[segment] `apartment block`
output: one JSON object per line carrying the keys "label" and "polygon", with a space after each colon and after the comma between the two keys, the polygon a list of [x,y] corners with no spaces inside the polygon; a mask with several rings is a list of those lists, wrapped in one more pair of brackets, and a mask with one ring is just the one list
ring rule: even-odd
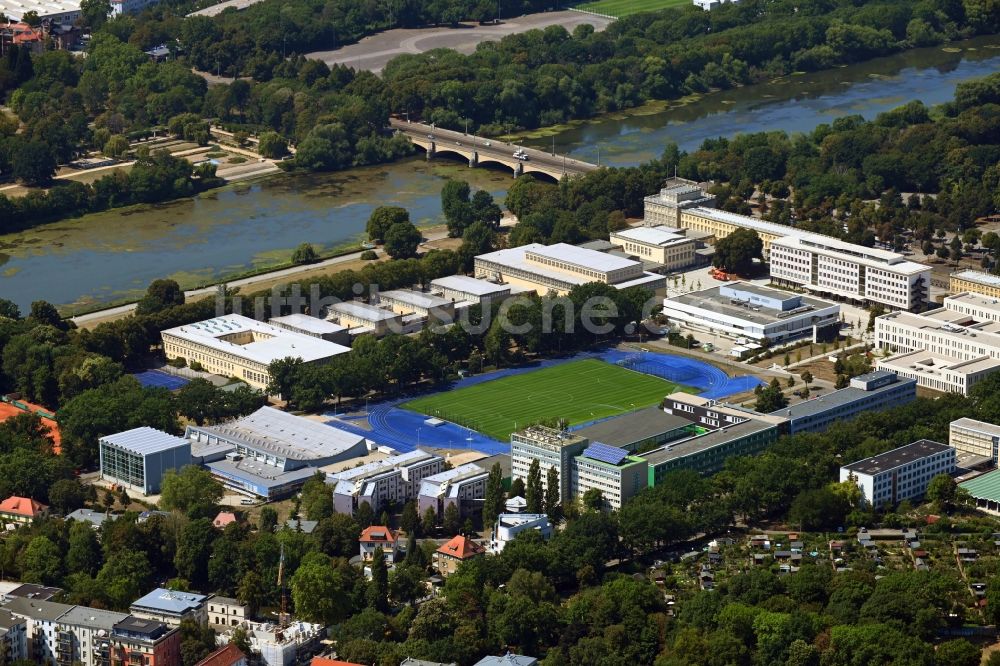
{"label": "apartment block", "polygon": [[353,514],[361,504],[367,502],[375,512],[379,512],[389,502],[403,503],[416,498],[422,481],[427,478],[440,473],[443,469],[444,459],[440,456],[416,448],[416,450],[327,475],[327,483],[333,487],[334,510],[340,513]]}
{"label": "apartment block", "polygon": [[489,471],[473,463],[467,463],[425,478],[421,482],[417,500],[419,512],[421,516],[431,507],[440,520],[449,505],[454,505],[459,511],[460,515],[464,516],[482,507],[481,503],[485,496],[485,490]]}
{"label": "apartment block", "polygon": [[929,440],[918,441],[869,458],[840,467],[840,482],[852,480],[861,488],[863,501],[877,508],[884,505],[893,505],[901,501],[923,497],[932,478],[941,473],[953,474],[956,466],[956,451],[950,446]]}

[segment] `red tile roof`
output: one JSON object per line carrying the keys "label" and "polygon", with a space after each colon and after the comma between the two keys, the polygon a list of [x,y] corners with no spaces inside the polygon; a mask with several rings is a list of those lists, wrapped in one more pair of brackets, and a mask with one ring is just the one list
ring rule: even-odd
{"label": "red tile roof", "polygon": [[231,512],[222,511],[217,515],[213,521],[213,525],[216,527],[224,527],[237,521],[237,518],[235,514]]}
{"label": "red tile roof", "polygon": [[194,666],[232,666],[247,658],[238,647],[231,643],[226,646],[212,653],[199,662]]}
{"label": "red tile roof", "polygon": [[485,552],[485,548],[472,540],[461,535],[457,535],[437,549],[437,552],[452,557],[465,560]]}
{"label": "red tile roof", "polygon": [[0,502],[0,512],[4,513],[31,517],[35,517],[43,513],[49,507],[32,499],[18,496],[12,496]]}
{"label": "red tile roof", "polygon": [[389,528],[384,526],[370,526],[362,531],[359,541],[365,543],[395,543],[397,538],[395,532]]}
{"label": "red tile roof", "polygon": [[339,661],[322,657],[313,657],[311,664],[311,666],[363,666],[352,662]]}

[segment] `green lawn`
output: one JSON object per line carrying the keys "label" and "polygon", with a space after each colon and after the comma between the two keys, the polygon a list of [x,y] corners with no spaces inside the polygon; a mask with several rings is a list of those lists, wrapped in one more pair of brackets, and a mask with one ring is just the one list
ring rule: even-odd
{"label": "green lawn", "polygon": [[634,14],[691,4],[691,0],[597,0],[573,5],[574,8],[620,18]]}
{"label": "green lawn", "polygon": [[429,395],[403,404],[403,408],[444,419],[473,429],[501,441],[506,441],[512,431],[543,419],[560,418],[575,424],[657,404],[665,395],[679,390],[692,393],[694,389],[594,359],[587,359],[561,364],[534,372],[502,378],[466,388]]}

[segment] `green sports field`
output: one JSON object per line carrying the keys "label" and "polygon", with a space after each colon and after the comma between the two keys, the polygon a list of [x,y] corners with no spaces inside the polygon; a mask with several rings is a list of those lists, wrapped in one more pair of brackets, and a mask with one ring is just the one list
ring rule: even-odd
{"label": "green sports field", "polygon": [[521,427],[545,419],[564,418],[572,425],[656,404],[667,394],[678,391],[694,392],[694,389],[594,359],[585,359],[561,364],[533,372],[506,377],[461,389],[433,394],[402,404],[403,408],[444,419],[473,429],[501,441],[506,441],[510,433]]}
{"label": "green sports field", "polygon": [[691,4],[691,0],[596,0],[573,5],[573,8],[619,18],[643,12],[653,11]]}

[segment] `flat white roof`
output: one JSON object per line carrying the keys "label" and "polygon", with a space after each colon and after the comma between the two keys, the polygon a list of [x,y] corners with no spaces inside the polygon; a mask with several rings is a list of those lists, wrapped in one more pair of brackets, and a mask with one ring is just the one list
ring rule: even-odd
{"label": "flat white roof", "polygon": [[190,447],[189,441],[153,428],[145,426],[102,437],[100,441],[108,443],[138,455],[146,455],[160,452],[180,447]]}
{"label": "flat white roof", "polygon": [[430,284],[434,287],[444,289],[448,289],[478,296],[484,296],[494,294],[501,292],[510,293],[510,286],[497,284],[484,280],[463,275],[452,275],[432,280]]}
{"label": "flat white roof", "polygon": [[727,223],[760,231],[782,237],[809,233],[793,227],[765,221],[758,218],[707,207],[695,207],[682,212],[689,213]]}
{"label": "flat white roof", "polygon": [[565,243],[558,243],[550,246],[540,245],[536,247],[529,247],[529,251],[545,257],[566,262],[583,268],[587,268],[605,272],[630,268],[635,266],[638,262],[628,259],[593,250],[583,248]]}
{"label": "flat white roof", "polygon": [[273,317],[268,321],[312,332],[320,335],[340,332],[345,330],[345,327],[333,323],[329,321],[308,315],[299,313],[277,317]]}
{"label": "flat white roof", "polygon": [[969,270],[964,270],[953,273],[952,277],[976,283],[993,287],[1000,287],[1000,276],[987,273],[981,271]]}
{"label": "flat white roof", "polygon": [[[581,285],[596,281],[593,277],[530,260],[526,255],[530,252],[562,261],[582,268],[604,272],[626,268],[641,266],[641,262],[566,244],[559,244],[549,247],[536,243],[518,247],[503,249],[477,256],[475,260],[488,262],[509,268],[519,270],[568,285]],[[665,278],[648,273],[641,273],[627,282],[611,283],[618,288],[660,280],[665,282]]]}
{"label": "flat white roof", "polygon": [[407,466],[420,462],[428,461],[440,457],[435,454],[429,453],[420,449],[415,450],[368,463],[336,473],[328,474],[328,481],[353,481],[373,474]]}
{"label": "flat white roof", "polygon": [[13,20],[20,21],[27,12],[34,11],[42,18],[50,16],[80,11],[80,0],[0,0],[0,13]]}
{"label": "flat white roof", "polygon": [[348,302],[337,303],[328,307],[328,313],[335,313],[347,315],[361,320],[374,322],[393,319],[399,316],[395,313],[370,304],[357,301],[350,301]]}
{"label": "flat white roof", "polygon": [[325,458],[337,455],[359,445],[364,445],[365,438],[317,421],[298,416],[270,407],[265,406],[250,415],[226,424],[200,427],[189,426],[189,430],[205,432],[239,441],[249,447],[295,460],[309,460]]}
{"label": "flat white roof", "polygon": [[[220,352],[228,353],[263,364],[269,364],[275,360],[288,357],[299,357],[306,363],[349,352],[350,348],[307,335],[281,328],[237,314],[228,314],[219,317],[165,330],[160,335],[168,335],[212,348]],[[252,337],[252,341],[240,344],[248,333]]]}
{"label": "flat white roof", "polygon": [[663,225],[652,227],[636,227],[615,232],[612,232],[611,236],[629,239],[637,242],[660,246],[665,246],[681,242],[693,242],[692,240],[681,234],[675,229]]}
{"label": "flat white roof", "polygon": [[963,417],[951,422],[950,427],[957,427],[985,433],[995,436],[1000,436],[1000,425],[990,423],[965,417]]}
{"label": "flat white roof", "polygon": [[383,298],[391,300],[421,308],[428,309],[447,306],[451,304],[451,301],[432,294],[406,289],[400,289],[398,290],[391,290],[379,293],[379,299]]}
{"label": "flat white roof", "polygon": [[889,272],[908,275],[931,271],[930,266],[903,259],[903,256],[897,253],[879,249],[866,247],[819,234],[805,233],[778,239],[772,242],[772,246],[789,247],[825,254]]}

